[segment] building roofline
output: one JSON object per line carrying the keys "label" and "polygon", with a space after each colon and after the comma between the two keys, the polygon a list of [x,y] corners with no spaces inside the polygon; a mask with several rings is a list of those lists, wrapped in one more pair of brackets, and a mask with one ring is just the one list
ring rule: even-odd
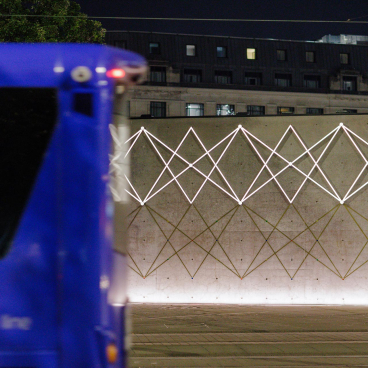
{"label": "building roofline", "polygon": [[159,32],[145,31],[141,31],[119,30],[107,30],[106,33],[132,33],[155,34],[162,35],[183,36],[206,37],[224,38],[229,39],[233,39],[256,40],[272,41],[293,42],[305,43],[320,44],[325,44],[336,45],[343,46],[341,45],[352,46],[363,46],[367,47],[368,45],[347,44],[343,44],[325,43],[320,41],[304,40],[293,40],[281,39],[267,38],[245,37],[234,36],[216,35],[193,34],[179,33]]}

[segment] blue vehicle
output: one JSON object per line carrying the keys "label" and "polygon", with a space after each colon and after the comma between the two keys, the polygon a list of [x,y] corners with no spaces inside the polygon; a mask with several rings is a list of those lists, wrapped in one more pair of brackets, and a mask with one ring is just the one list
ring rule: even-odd
{"label": "blue vehicle", "polygon": [[140,81],[146,69],[145,59],[136,54],[100,45],[56,44],[0,44],[0,162],[1,168],[0,191],[0,368],[18,367],[39,368],[126,367],[126,354],[124,346],[125,281],[124,277],[125,261],[124,250],[113,250],[113,207],[109,186],[109,154],[112,148],[109,126],[112,122],[114,101],[120,101],[125,88]]}

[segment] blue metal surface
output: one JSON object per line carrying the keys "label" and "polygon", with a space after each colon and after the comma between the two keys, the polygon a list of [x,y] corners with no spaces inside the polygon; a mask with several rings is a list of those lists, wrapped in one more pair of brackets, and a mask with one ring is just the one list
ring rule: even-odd
{"label": "blue metal surface", "polygon": [[[132,53],[97,45],[29,44],[0,44],[0,87],[54,87],[58,89],[59,119],[9,252],[0,262],[0,367],[74,367],[123,367],[124,351],[120,349],[119,362],[114,365],[108,365],[105,352],[106,345],[111,342],[123,347],[122,323],[122,307],[113,307],[108,304],[107,293],[112,271],[112,224],[111,211],[105,211],[111,204],[108,185],[108,156],[111,146],[108,124],[111,123],[114,81],[95,71],[97,67],[113,68],[138,67],[146,64],[144,59]],[[72,108],[73,93],[76,89],[93,94],[94,112],[92,117],[75,112]],[[91,80],[84,83],[77,83],[70,78],[70,71],[77,66],[87,66],[92,72]]]}

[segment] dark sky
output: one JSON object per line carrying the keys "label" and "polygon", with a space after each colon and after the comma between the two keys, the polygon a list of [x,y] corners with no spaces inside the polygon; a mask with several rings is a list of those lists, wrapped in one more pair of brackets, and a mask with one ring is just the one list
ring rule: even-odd
{"label": "dark sky", "polygon": [[358,21],[367,21],[367,24],[321,23],[290,23],[250,22],[244,23],[224,22],[168,21],[132,20],[100,20],[107,30],[136,30],[158,32],[223,35],[230,36],[305,40],[315,40],[326,34],[347,34],[368,35],[368,0],[252,0],[181,0],[177,1],[171,0],[75,0],[82,6],[82,11],[90,16],[160,17],[195,18],[281,19],[308,20],[345,20],[354,18]]}

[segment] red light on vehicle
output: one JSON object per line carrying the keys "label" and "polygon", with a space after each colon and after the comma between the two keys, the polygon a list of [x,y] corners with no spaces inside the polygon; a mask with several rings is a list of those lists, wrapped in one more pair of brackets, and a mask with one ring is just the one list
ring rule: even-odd
{"label": "red light on vehicle", "polygon": [[125,75],[125,71],[122,69],[113,69],[106,72],[106,76],[112,78],[123,78]]}

